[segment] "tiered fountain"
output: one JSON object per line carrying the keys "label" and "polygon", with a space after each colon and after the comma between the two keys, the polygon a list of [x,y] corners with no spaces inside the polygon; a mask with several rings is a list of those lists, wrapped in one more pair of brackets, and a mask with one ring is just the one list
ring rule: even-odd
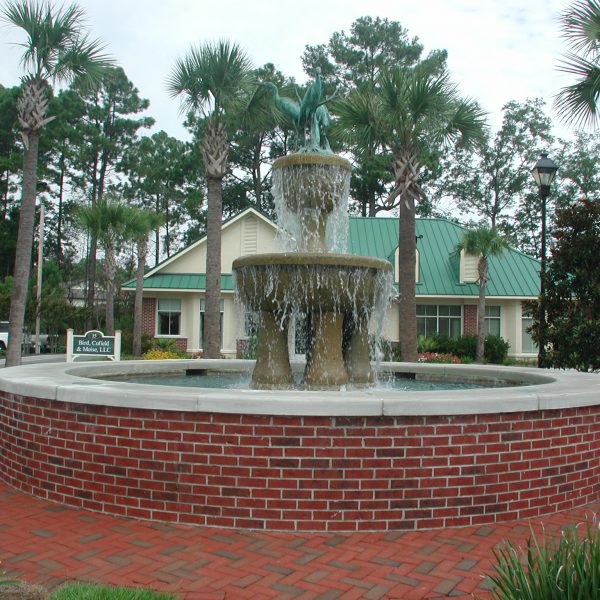
{"label": "tiered fountain", "polygon": [[294,121],[302,143],[298,152],[277,159],[273,166],[273,192],[278,221],[285,234],[286,252],[241,257],[232,263],[237,289],[246,310],[260,313],[257,359],[252,378],[252,387],[260,389],[289,388],[293,383],[288,347],[288,329],[301,315],[308,326],[308,343],[304,385],[309,389],[337,389],[349,383],[360,387],[374,382],[369,355],[369,333],[375,313],[382,318],[392,291],[392,266],[387,260],[344,254],[348,228],[347,205],[351,168],[347,160],[332,153],[323,131],[329,120],[321,94],[321,81],[318,73],[315,82],[310,86],[301,103],[275,95],[279,105]]}

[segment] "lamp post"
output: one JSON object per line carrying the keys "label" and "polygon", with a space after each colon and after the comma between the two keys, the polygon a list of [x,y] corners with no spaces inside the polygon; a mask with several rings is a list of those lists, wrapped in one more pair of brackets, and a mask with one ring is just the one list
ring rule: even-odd
{"label": "lamp post", "polygon": [[539,311],[539,335],[538,366],[543,368],[546,367],[546,355],[545,351],[546,343],[546,322],[545,299],[546,257],[546,205],[550,190],[550,186],[555,177],[558,167],[547,155],[547,153],[541,153],[541,156],[531,171],[538,188],[542,203],[541,255],[540,268],[540,288]]}

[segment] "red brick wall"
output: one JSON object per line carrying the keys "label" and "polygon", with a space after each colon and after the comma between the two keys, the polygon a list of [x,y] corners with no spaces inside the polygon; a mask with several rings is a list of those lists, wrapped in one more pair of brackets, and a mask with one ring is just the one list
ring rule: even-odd
{"label": "red brick wall", "polygon": [[374,530],[452,527],[535,517],[597,501],[600,490],[600,406],[535,412],[446,417],[312,417],[209,414],[70,404],[3,394],[0,398],[0,476],[12,486],[55,502],[128,517],[227,527],[292,530]]}
{"label": "red brick wall", "polygon": [[463,310],[463,315],[464,319],[463,324],[463,335],[477,334],[477,305],[464,305]]}
{"label": "red brick wall", "polygon": [[156,331],[156,298],[143,298],[142,311],[142,332],[155,337]]}
{"label": "red brick wall", "polygon": [[188,338],[184,338],[178,337],[179,338],[174,338],[175,344],[178,349],[183,351],[187,351],[188,343]]}

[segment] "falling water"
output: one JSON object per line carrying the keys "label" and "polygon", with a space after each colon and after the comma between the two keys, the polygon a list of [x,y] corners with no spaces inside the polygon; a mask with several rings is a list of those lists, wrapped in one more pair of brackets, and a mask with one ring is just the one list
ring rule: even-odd
{"label": "falling water", "polygon": [[253,386],[263,388],[286,387],[291,385],[292,377],[289,361],[288,328],[300,320],[306,323],[308,344],[305,380],[308,386],[314,388],[338,389],[349,383],[364,385],[374,382],[370,361],[370,336],[380,334],[382,322],[393,291],[391,263],[379,259],[346,254],[348,238],[348,200],[350,177],[350,164],[344,159],[334,155],[312,155],[305,153],[278,158],[273,167],[273,193],[283,252],[242,257],[234,261],[233,269],[238,293],[246,310],[261,315],[257,360],[253,376]]}
{"label": "falling water", "polygon": [[[351,172],[344,166],[337,164],[292,164],[273,169],[273,184],[272,188],[278,224],[280,228],[280,238],[283,250],[291,252],[324,252],[343,253],[347,252],[349,219],[348,214],[348,201]],[[324,244],[320,243],[320,224],[324,225]]]}

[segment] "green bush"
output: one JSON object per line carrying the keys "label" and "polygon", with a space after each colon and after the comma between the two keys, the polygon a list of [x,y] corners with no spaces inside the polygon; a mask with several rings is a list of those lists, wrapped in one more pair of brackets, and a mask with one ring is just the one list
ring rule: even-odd
{"label": "green bush", "polygon": [[176,339],[168,338],[158,338],[156,339],[152,338],[149,349],[145,352],[143,352],[144,356],[152,353],[163,352],[172,355],[171,358],[188,358],[188,353],[177,348]]}
{"label": "green bush", "polygon": [[486,362],[494,364],[503,364],[507,357],[509,347],[510,347],[509,343],[499,336],[489,335],[485,338],[484,357]]}
{"label": "green bush", "polygon": [[[123,354],[127,354],[131,355],[133,352],[133,332],[130,330],[123,330],[121,340],[121,349]],[[152,348],[154,344],[154,340],[152,336],[143,332],[141,342],[141,353],[144,354]]]}
{"label": "green bush", "polygon": [[[469,363],[474,361],[476,353],[477,336],[472,334],[456,338],[451,338],[445,335],[436,334],[426,337],[420,336],[418,340],[418,352],[434,352],[442,354],[454,355],[459,357],[463,363]],[[509,344],[500,337],[491,335],[486,337],[484,357],[486,362],[496,364],[502,364],[506,359],[509,347]]]}
{"label": "green bush", "polygon": [[376,360],[380,355],[382,361],[402,362],[402,356],[399,342],[392,342],[382,337],[377,344],[375,337],[370,337],[370,354],[372,360]]}
{"label": "green bush", "polygon": [[526,551],[515,547],[512,543],[503,549],[495,551],[496,560],[495,575],[489,577],[493,586],[492,595],[497,600],[600,600],[600,532],[597,527],[593,529],[589,525],[585,536],[579,538],[577,531],[563,532],[558,541],[540,543],[533,532],[527,543]]}

